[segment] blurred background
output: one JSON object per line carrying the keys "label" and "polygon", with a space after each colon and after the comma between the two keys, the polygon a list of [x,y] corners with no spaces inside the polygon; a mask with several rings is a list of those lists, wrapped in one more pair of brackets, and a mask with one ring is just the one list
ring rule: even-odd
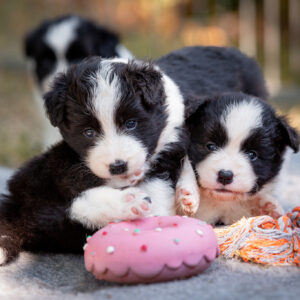
{"label": "blurred background", "polygon": [[234,46],[251,56],[256,58],[263,69],[271,95],[271,101],[279,111],[288,114],[292,124],[300,130],[300,0],[294,0],[23,0],[0,0],[0,165],[16,167],[42,149],[41,121],[33,98],[32,79],[27,70],[23,52],[23,38],[26,33],[45,19],[71,13],[86,17],[111,28],[121,34],[123,43],[136,56],[142,58],[156,58],[163,54],[183,46],[194,45]]}

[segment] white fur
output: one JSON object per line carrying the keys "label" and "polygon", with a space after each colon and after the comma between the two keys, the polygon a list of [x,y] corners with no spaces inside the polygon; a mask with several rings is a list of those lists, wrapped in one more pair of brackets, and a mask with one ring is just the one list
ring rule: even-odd
{"label": "white fur", "polygon": [[233,146],[238,147],[241,145],[242,141],[246,139],[249,135],[252,129],[258,128],[258,127],[262,126],[262,107],[257,101],[253,100],[254,101],[246,102],[246,101],[229,106],[223,115],[222,114],[221,120],[226,128],[227,132],[230,142]]}
{"label": "white fur", "polygon": [[7,255],[6,251],[2,248],[0,246],[0,265],[4,263],[5,263],[6,259],[7,259]]}
{"label": "white fur", "polygon": [[130,59],[134,58],[134,57],[130,51],[124,46],[122,44],[118,44],[115,49],[119,57],[124,58]]}
{"label": "white fur", "polygon": [[[199,206],[200,200],[199,190],[193,168],[188,158],[185,156],[183,168],[177,183],[176,188],[176,205],[179,212],[184,214],[193,215],[197,210]],[[182,192],[182,190],[189,191],[189,196]],[[189,201],[189,205],[182,202],[185,201]]]}
{"label": "white fur", "polygon": [[109,164],[113,163],[117,160],[122,160],[128,163],[128,170],[127,174],[131,177],[138,171],[142,170],[142,174],[138,179],[142,177],[147,168],[146,160],[147,152],[142,143],[135,138],[123,132],[118,131],[115,124],[115,113],[120,101],[120,96],[119,79],[115,76],[111,82],[108,81],[111,73],[111,61],[104,60],[101,64],[100,70],[95,78],[96,82],[96,88],[94,92],[95,97],[93,103],[94,107],[93,108],[100,123],[103,131],[103,135],[99,137],[98,141],[94,147],[90,149],[86,160],[89,167],[97,176],[104,178],[109,179],[108,184],[113,187],[123,187],[136,184],[136,181],[126,179],[124,180],[119,176],[112,176],[109,171]]}
{"label": "white fur", "polygon": [[[128,188],[123,190],[115,189],[105,186],[90,189],[82,193],[81,195],[74,199],[69,211],[70,218],[79,222],[87,228],[93,229],[97,229],[108,224],[110,222],[117,220],[131,220],[143,216],[147,216],[152,211],[144,211],[139,207],[147,202],[143,199],[148,196],[148,195],[138,188]],[[131,209],[134,207],[139,209],[139,215],[134,214]],[[129,195],[131,196],[132,200],[127,201]]]}
{"label": "white fur", "polygon": [[67,48],[74,39],[75,37],[75,30],[79,23],[79,22],[78,18],[74,17],[65,20],[57,24],[50,27],[45,36],[45,41],[55,52],[55,53],[58,57],[59,58],[64,57]]}
{"label": "white fur", "polygon": [[[154,153],[157,153],[161,151],[165,148],[167,144],[173,142],[177,142],[179,138],[178,135],[178,130],[175,128],[182,126],[184,119],[184,100],[177,85],[167,75],[162,73],[157,67],[156,69],[163,74],[162,80],[166,96],[166,110],[168,114],[166,125],[161,134],[156,148]],[[153,160],[156,159],[154,155]]]}
{"label": "white fur", "polygon": [[69,65],[65,58],[66,52],[68,47],[75,38],[76,36],[75,32],[76,28],[79,24],[79,18],[73,17],[65,20],[57,24],[50,27],[47,32],[44,38],[45,43],[49,45],[50,48],[54,51],[56,58],[56,64],[55,68],[43,81],[41,87],[42,93],[46,93],[51,87],[54,78],[59,72],[63,72],[67,69]]}
{"label": "white fur", "polygon": [[[197,212],[196,217],[209,223],[213,224],[219,221],[223,222],[225,224],[231,224],[239,220],[243,217],[248,217],[255,216],[261,214],[265,214],[272,215],[274,212],[280,215],[284,214],[284,210],[274,194],[278,183],[278,176],[273,181],[265,185],[261,191],[252,196],[244,194],[243,197],[239,197],[233,200],[229,200],[219,201],[216,199],[207,195],[202,189],[200,189],[201,193],[200,192],[201,201]],[[264,207],[267,203],[272,204],[274,208],[268,211],[264,211]]]}
{"label": "white fur", "polygon": [[249,160],[246,155],[246,154],[241,151],[242,142],[250,135],[252,129],[254,129],[262,125],[262,108],[258,103],[253,101],[249,102],[244,102],[229,106],[221,118],[222,123],[226,129],[229,140],[225,147],[220,148],[198,164],[196,168],[199,175],[199,183],[202,187],[212,189],[222,189],[223,185],[217,181],[219,170],[231,170],[234,174],[233,183],[226,185],[226,189],[236,192],[243,193],[249,192],[254,186],[256,181],[256,177]]}
{"label": "white fur", "polygon": [[[136,187],[132,187],[122,190],[111,188],[112,187],[103,186],[87,190],[73,200],[72,204],[69,211],[70,218],[79,222],[87,228],[96,229],[106,225],[110,222],[117,220],[132,220],[143,216],[158,215],[175,215],[174,194],[174,190],[171,185],[171,183],[160,179],[154,179],[147,182],[144,182]],[[149,206],[149,210],[145,211],[140,207],[148,202],[145,201],[145,197],[150,197],[152,202]],[[133,207],[139,210],[139,214],[137,215],[131,210]],[[132,199],[128,201],[128,196]]]}
{"label": "white fur", "polygon": [[171,186],[171,182],[162,179],[154,178],[154,179],[143,182],[139,185],[139,188],[149,195],[152,201],[151,208],[153,215],[160,215],[164,216],[175,215],[176,211],[175,210],[175,193],[173,187]]}

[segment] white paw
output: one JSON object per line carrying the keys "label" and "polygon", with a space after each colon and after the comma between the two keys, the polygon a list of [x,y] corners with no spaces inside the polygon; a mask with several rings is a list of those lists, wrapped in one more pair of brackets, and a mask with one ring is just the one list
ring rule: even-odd
{"label": "white paw", "polygon": [[176,200],[177,210],[178,210],[180,214],[182,214],[190,216],[194,215],[198,209],[200,200],[198,189],[179,186],[176,190],[175,198]]}
{"label": "white paw", "polygon": [[2,248],[0,248],[0,266],[6,262],[7,260],[7,252]]}
{"label": "white paw", "polygon": [[123,209],[124,217],[123,215],[122,219],[127,220],[137,219],[137,218],[150,215],[151,213],[151,198],[143,191],[139,188],[132,187],[134,188],[128,188],[123,191],[123,196],[122,198],[124,206]]}

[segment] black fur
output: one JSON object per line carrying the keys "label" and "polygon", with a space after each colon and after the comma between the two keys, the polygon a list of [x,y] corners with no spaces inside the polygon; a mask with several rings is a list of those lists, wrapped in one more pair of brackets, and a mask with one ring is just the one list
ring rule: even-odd
{"label": "black fur", "polygon": [[242,92],[259,97],[266,100],[268,95],[263,76],[261,71],[255,60],[250,58],[243,54],[238,50],[233,48],[215,47],[186,47],[173,52],[157,60],[156,64],[178,84],[186,102],[186,115],[187,117],[197,109],[198,105],[205,101],[205,96],[211,96],[226,92]]}
{"label": "black fur", "polygon": [[[22,248],[33,251],[43,250],[59,252],[81,252],[86,234],[91,233],[81,225],[68,219],[68,211],[73,199],[89,188],[105,185],[105,180],[96,177],[86,165],[85,160],[88,150],[95,144],[95,138],[102,134],[101,125],[91,108],[92,95],[97,82],[92,78],[100,65],[101,59],[94,56],[70,68],[66,74],[59,75],[55,81],[53,89],[45,96],[45,106],[52,124],[60,129],[64,140],[39,157],[34,158],[22,167],[9,182],[9,194],[1,197],[0,212],[0,236],[7,235],[8,239],[0,238],[0,246],[8,252],[9,260],[14,259]],[[221,90],[247,90],[256,80],[261,74],[257,66],[257,74],[244,75],[247,71],[242,68],[244,61],[256,66],[254,62],[233,49],[206,47],[193,47],[176,51],[158,60],[156,64],[177,83],[186,101],[186,115],[191,114],[204,99],[199,96],[211,95]],[[159,138],[167,123],[166,94],[160,71],[150,64],[133,61],[127,65],[122,63],[111,63],[111,81],[115,75],[120,78],[120,88],[121,100],[116,112],[114,121],[119,131],[124,131],[124,121],[131,118],[138,119],[138,128],[132,134],[143,143],[148,153],[148,162],[152,158]],[[179,134],[178,141],[167,144],[151,163],[149,172],[146,174],[145,181],[156,178],[170,181],[175,188],[187,147],[188,135],[181,126],[177,129]],[[91,127],[96,131],[95,137],[87,139],[82,133],[85,129]],[[263,83],[254,86],[259,90],[253,92],[264,94],[265,89]]]}

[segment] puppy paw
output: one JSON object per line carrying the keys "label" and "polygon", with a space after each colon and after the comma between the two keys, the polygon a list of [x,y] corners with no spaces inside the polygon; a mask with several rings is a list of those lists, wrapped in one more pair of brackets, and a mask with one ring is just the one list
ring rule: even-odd
{"label": "puppy paw", "polygon": [[257,205],[252,211],[252,215],[256,216],[259,215],[266,215],[270,216],[275,219],[276,219],[284,215],[284,211],[282,207],[279,202],[274,199],[275,200],[268,198],[259,198],[258,201]]}
{"label": "puppy paw", "polygon": [[151,198],[139,188],[129,188],[123,191],[123,195],[124,209],[123,208],[124,215],[124,219],[131,219],[129,220],[136,219],[142,217],[147,216],[151,214]]}
{"label": "puppy paw", "polygon": [[196,212],[199,206],[199,195],[198,190],[187,188],[186,188],[181,187],[176,189],[175,200],[176,198],[177,210],[178,210],[180,214],[188,215],[189,216],[193,216]]}
{"label": "puppy paw", "polygon": [[271,202],[265,202],[259,209],[259,214],[262,215],[267,215],[271,216],[271,217],[276,219],[280,217],[284,214],[284,212],[281,206],[280,207],[277,205]]}

